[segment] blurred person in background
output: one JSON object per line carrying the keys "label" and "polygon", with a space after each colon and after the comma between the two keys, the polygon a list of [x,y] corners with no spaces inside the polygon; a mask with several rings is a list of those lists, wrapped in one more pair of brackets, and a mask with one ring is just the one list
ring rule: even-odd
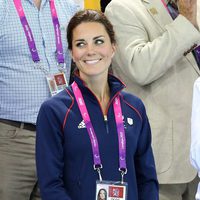
{"label": "blurred person in background", "polygon": [[107,5],[105,13],[113,24],[116,35],[118,47],[112,63],[112,67],[114,74],[127,84],[127,91],[137,95],[144,101],[152,130],[153,142],[153,148],[155,159],[158,178],[160,185],[160,200],[190,200],[194,199],[197,185],[197,173],[190,164],[189,156],[191,139],[190,132],[190,126],[192,94],[192,90],[194,82],[200,74],[200,45],[200,35],[197,17],[200,11],[197,7],[197,0],[180,0],[176,1],[162,0],[128,0],[124,1],[118,0],[113,0]]}
{"label": "blurred person in background", "polygon": [[59,92],[66,87],[70,76],[71,61],[66,40],[66,30],[67,24],[71,17],[76,11],[76,6],[74,2],[69,0],[0,0],[0,89],[1,93],[0,98],[0,190],[0,200],[27,200],[40,199],[37,189],[37,180],[35,162],[35,151],[36,121],[39,109],[43,101]]}
{"label": "blurred person in background", "polygon": [[[192,113],[191,122],[191,147],[190,152],[191,164],[197,169],[199,177],[200,175],[200,76],[195,82],[194,84],[193,93]],[[196,200],[200,200],[200,184],[198,184],[197,192],[195,198]]]}

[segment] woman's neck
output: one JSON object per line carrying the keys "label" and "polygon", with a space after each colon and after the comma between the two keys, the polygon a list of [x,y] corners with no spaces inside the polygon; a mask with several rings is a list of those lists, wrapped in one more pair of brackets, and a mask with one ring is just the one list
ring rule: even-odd
{"label": "woman's neck", "polygon": [[102,81],[98,83],[89,82],[88,84],[88,82],[86,83],[88,88],[93,92],[100,102],[102,102],[105,98],[110,97],[110,93],[109,86],[107,81],[103,83]]}
{"label": "woman's neck", "polygon": [[107,77],[103,79],[104,80],[100,79],[99,80],[95,78],[94,79],[86,80],[85,81],[85,82],[87,86],[95,95],[100,103],[104,114],[106,114],[106,110],[110,99],[110,90],[109,85],[107,79]]}

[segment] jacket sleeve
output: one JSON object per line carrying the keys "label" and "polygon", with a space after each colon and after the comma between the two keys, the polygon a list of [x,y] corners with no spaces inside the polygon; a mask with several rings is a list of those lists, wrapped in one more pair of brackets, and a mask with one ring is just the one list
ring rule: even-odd
{"label": "jacket sleeve", "polygon": [[152,149],[151,144],[151,132],[150,127],[146,113],[145,109],[142,103],[141,104],[140,108],[140,112],[142,116],[142,123],[140,137],[139,137],[137,150],[135,158],[135,164],[138,187],[138,194],[139,200],[147,200],[151,199],[153,200],[157,200],[159,199],[158,194],[158,184],[155,165]]}
{"label": "jacket sleeve", "polygon": [[200,153],[199,155],[200,149],[200,78],[198,78],[194,85],[193,94],[192,112],[191,123],[191,144],[190,155],[191,163],[200,173]]}
{"label": "jacket sleeve", "polygon": [[[128,78],[140,85],[146,85],[158,79],[166,73],[179,59],[183,57],[183,54],[189,50],[195,44],[200,43],[200,33],[184,16],[180,15],[173,21],[170,17],[165,8],[163,8],[163,13],[158,12],[154,18],[149,14],[146,8],[142,3],[142,1],[122,1],[112,1],[106,8],[105,14],[113,24],[117,39],[117,51],[114,58],[113,66],[117,65]],[[159,26],[156,21],[156,17],[163,22],[163,27]],[[169,21],[169,24],[165,25],[166,21]],[[160,7],[164,6],[161,3]]]}
{"label": "jacket sleeve", "polygon": [[52,109],[52,104],[45,102],[40,109],[37,121],[36,144],[36,160],[37,172],[40,190],[41,196],[43,200],[71,200],[64,187],[63,178],[63,168],[64,164],[63,157],[63,134],[61,130],[62,125],[61,121],[58,117],[59,115],[58,111]]}

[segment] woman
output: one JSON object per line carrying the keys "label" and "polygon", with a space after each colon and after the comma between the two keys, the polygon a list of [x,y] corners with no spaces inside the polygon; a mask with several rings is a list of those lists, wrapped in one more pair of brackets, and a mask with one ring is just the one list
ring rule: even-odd
{"label": "woman", "polygon": [[102,188],[102,189],[99,190],[98,195],[98,200],[107,200],[107,191],[106,190]]}
{"label": "woman", "polygon": [[40,189],[43,200],[95,200],[95,190],[103,185],[109,189],[108,198],[115,197],[122,199],[132,200],[147,199],[158,200],[158,185],[151,145],[151,136],[150,129],[144,106],[140,99],[121,90],[126,86],[121,81],[108,73],[112,58],[115,52],[116,44],[113,27],[101,11],[87,10],[78,12],[74,15],[69,23],[67,31],[68,47],[71,52],[72,58],[78,68],[74,74],[74,81],[71,85],[54,97],[43,103],[38,116],[37,125],[36,153],[37,169]]}

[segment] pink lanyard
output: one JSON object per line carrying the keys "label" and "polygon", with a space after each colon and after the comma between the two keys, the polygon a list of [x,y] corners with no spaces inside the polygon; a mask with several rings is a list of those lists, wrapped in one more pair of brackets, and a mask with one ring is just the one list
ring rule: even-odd
{"label": "pink lanyard", "polygon": [[[77,103],[83,119],[85,123],[90,139],[92,147],[93,154],[94,168],[99,173],[99,177],[100,181],[102,180],[100,170],[102,167],[102,165],[100,157],[98,141],[96,135],[96,134],[92,125],[89,114],[86,107],[82,94],[76,82],[72,82],[72,87]],[[117,126],[119,150],[119,171],[121,171],[122,179],[122,183],[123,181],[123,175],[127,173],[126,162],[126,140],[124,126],[122,116],[121,105],[120,100],[118,95],[114,100],[113,107],[114,105],[114,111],[116,124]]]}
{"label": "pink lanyard", "polygon": [[164,6],[168,12],[170,14],[169,10],[167,6],[167,5],[164,0],[161,0]]}
{"label": "pink lanyard", "polygon": [[[40,60],[37,49],[36,50],[36,45],[34,40],[33,35],[27,20],[22,6],[21,0],[13,0],[17,11],[26,36],[29,48],[34,62],[39,62]],[[55,36],[56,42],[57,56],[58,66],[61,68],[59,69],[64,69],[65,67],[63,51],[62,43],[61,38],[60,26],[55,6],[54,0],[50,0],[50,2],[51,14],[54,27]]]}

